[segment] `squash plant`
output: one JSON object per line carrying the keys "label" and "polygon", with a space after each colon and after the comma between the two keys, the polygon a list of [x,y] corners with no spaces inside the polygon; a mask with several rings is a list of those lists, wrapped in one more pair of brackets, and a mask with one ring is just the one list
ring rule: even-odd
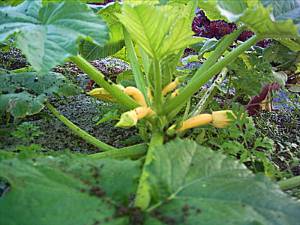
{"label": "squash plant", "polygon": [[[78,47],[81,39],[102,47],[108,39],[107,25],[84,4],[79,1],[59,1],[25,0],[22,4],[12,7],[0,7],[0,42],[15,34],[17,46],[24,53],[35,72],[0,75],[4,83],[9,83],[8,88],[1,86],[1,110],[9,111],[15,115],[20,115],[19,110],[12,110],[20,98],[11,95],[17,85],[22,86],[20,93],[34,94],[34,99],[38,98],[37,108],[44,104],[55,115],[71,129],[87,141],[96,145],[104,151],[87,156],[66,154],[36,155],[28,159],[20,159],[8,153],[1,153],[0,176],[10,187],[0,199],[0,225],[22,224],[27,225],[78,224],[227,224],[299,224],[300,204],[286,196],[279,188],[287,189],[299,184],[299,178],[275,184],[266,177],[253,174],[243,165],[221,154],[199,145],[192,141],[179,139],[180,135],[186,130],[200,125],[211,124],[220,128],[226,127],[235,116],[227,110],[188,117],[188,106],[183,117],[178,115],[198,89],[240,55],[262,38],[277,38],[296,46],[299,42],[298,29],[292,20],[276,21],[272,19],[270,8],[265,8],[259,0],[220,1],[124,1],[121,12],[114,14],[122,26],[125,44],[137,87],[125,87],[115,84],[107,78],[78,53]],[[48,72],[51,68],[67,60],[72,61],[100,86],[100,89],[92,90],[90,94],[96,97],[116,102],[128,109],[121,117],[117,125],[121,127],[134,126],[143,121],[149,134],[149,142],[141,145],[118,149],[108,145],[86,133],[62,115],[44,98],[40,99],[48,89],[31,81],[33,75],[46,81],[49,77],[59,83],[59,76]],[[190,79],[176,75],[176,66],[185,48],[200,41],[194,37],[190,27],[197,4],[224,18],[235,22],[240,26],[237,30],[221,39],[209,57]],[[247,28],[252,29],[256,34],[250,39],[231,48],[242,31]],[[60,93],[59,85],[54,85],[53,93]],[[34,107],[27,107],[29,112]]]}

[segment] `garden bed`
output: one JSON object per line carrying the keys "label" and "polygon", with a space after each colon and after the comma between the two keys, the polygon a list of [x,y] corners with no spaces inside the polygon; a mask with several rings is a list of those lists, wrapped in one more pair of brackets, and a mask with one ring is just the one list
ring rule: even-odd
{"label": "garden bed", "polygon": [[300,3],[294,0],[278,1],[258,1],[254,4],[247,0],[189,1],[121,1],[106,0],[99,3],[76,1],[8,0],[0,4],[0,225],[51,225],[55,224],[72,225],[118,224],[123,225],[211,225],[228,224],[295,225],[300,222],[300,138],[299,134],[300,122],[300,42],[298,13]]}

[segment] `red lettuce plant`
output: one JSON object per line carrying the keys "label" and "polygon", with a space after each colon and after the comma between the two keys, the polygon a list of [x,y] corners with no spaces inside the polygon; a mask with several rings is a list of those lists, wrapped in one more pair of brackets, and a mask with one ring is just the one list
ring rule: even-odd
{"label": "red lettuce plant", "polygon": [[248,112],[248,114],[252,116],[253,115],[257,114],[261,109],[262,107],[261,103],[267,98],[268,94],[272,91],[278,90],[280,89],[280,85],[277,83],[272,83],[264,86],[259,94],[251,98],[251,99],[247,105],[246,108]]}

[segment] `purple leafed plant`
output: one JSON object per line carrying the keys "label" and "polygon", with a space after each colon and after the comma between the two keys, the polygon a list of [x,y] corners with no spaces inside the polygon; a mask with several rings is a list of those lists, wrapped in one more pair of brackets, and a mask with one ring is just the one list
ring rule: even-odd
{"label": "purple leafed plant", "polygon": [[[196,34],[196,36],[204,37],[209,38],[213,38],[220,39],[224,36],[231,33],[235,30],[237,29],[237,27],[235,23],[229,23],[223,20],[209,20],[205,14],[203,10],[197,10],[196,15],[193,21],[192,25],[192,29]],[[239,41],[245,41],[254,35],[254,32],[248,30],[243,32],[242,32],[238,38]],[[257,43],[257,46],[264,48],[269,46],[271,42],[271,40],[270,39],[266,39]]]}
{"label": "purple leafed plant", "polygon": [[261,105],[260,105],[266,98],[269,92],[273,91],[278,90],[280,89],[280,85],[277,83],[271,83],[273,84],[268,84],[263,87],[259,95],[257,95],[251,98],[251,99],[247,105],[246,108],[248,112],[249,115],[252,116],[258,113],[261,109]]}

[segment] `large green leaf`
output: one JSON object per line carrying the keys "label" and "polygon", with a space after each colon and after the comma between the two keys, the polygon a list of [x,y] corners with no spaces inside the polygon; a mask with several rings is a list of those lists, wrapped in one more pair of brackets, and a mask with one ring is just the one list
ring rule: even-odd
{"label": "large green leaf", "polygon": [[[277,20],[285,20],[290,19],[296,24],[298,28],[298,32],[300,33],[300,2],[297,0],[287,0],[283,1],[275,0],[261,0],[261,1],[264,6],[272,7],[273,11],[274,18]],[[300,51],[300,37],[297,37],[299,38],[293,40],[287,39],[280,40],[280,42],[289,48],[294,51]]]}
{"label": "large green leaf", "polygon": [[28,0],[23,3],[15,7],[4,7],[0,8],[0,41],[2,41],[11,34],[16,33],[17,46],[21,49],[34,69],[39,72],[46,72],[56,65],[63,63],[66,58],[77,53],[77,43],[78,39],[93,39],[99,45],[103,45],[107,38],[107,29],[102,19],[96,16],[87,5],[76,1],[66,1],[59,3],[50,3],[43,5],[41,0],[34,1]]}
{"label": "large green leaf", "polygon": [[137,210],[129,207],[133,194],[136,189],[141,165],[140,161],[104,159],[99,160],[73,156],[47,157],[37,157],[33,160],[4,159],[0,161],[0,177],[9,183],[10,187],[8,192],[0,198],[0,225],[30,225],[37,224],[41,225],[64,224],[118,224],[122,225],[131,224],[144,224],[148,225],[161,224],[229,225],[233,224],[237,225],[241,224],[288,225],[298,224],[300,204],[289,199],[271,182],[263,176],[253,174],[243,166],[219,153],[214,152],[191,141],[183,141],[177,140],[155,149],[152,163],[147,166],[148,180],[151,188],[152,200],[152,207],[143,215]]}
{"label": "large green leaf", "polygon": [[291,19],[285,20],[273,20],[270,8],[266,8],[261,4],[259,0],[238,0],[234,1],[228,0],[218,0],[217,4],[217,8],[220,10],[221,14],[231,21],[244,23],[246,25],[257,34],[262,37],[275,38],[296,38],[298,35],[298,31],[297,27]]}
{"label": "large green leaf", "polygon": [[123,48],[125,44],[124,42],[124,38],[122,29],[122,25],[114,14],[121,12],[121,4],[117,2],[106,6],[101,8],[97,13],[104,19],[108,26],[109,30],[109,40],[104,46],[100,46],[95,43],[88,41],[82,41],[80,45],[80,54],[88,60],[92,60],[102,58],[113,55]]}
{"label": "large green leaf", "polygon": [[23,2],[23,0],[3,0],[1,1],[0,2],[0,6],[17,5]]}
{"label": "large green leaf", "polygon": [[[248,28],[252,30],[263,38],[295,38],[299,35],[297,30],[297,26],[290,17],[274,17],[272,13],[272,8],[270,7],[270,3],[263,3],[269,8],[265,8],[262,3],[269,0],[234,0],[236,1],[228,0],[199,0],[199,4],[201,8],[203,8],[208,16],[213,15],[212,18],[217,19],[223,17],[231,22],[235,22],[245,24]],[[272,0],[268,1],[276,2]]]}
{"label": "large green leaf", "polygon": [[286,47],[279,43],[273,43],[272,45],[267,48],[266,47],[263,51],[263,59],[268,61],[269,63],[274,64],[274,62],[276,66],[279,71],[289,70],[297,64],[300,60],[300,47],[298,52],[294,52],[290,50]]}
{"label": "large green leaf", "polygon": [[9,112],[15,117],[24,117],[28,115],[32,115],[37,113],[41,111],[44,107],[44,103],[48,97],[54,95],[63,96],[67,96],[74,95],[79,93],[80,89],[67,80],[63,75],[51,72],[47,75],[42,76],[34,72],[28,72],[24,73],[16,73],[4,74],[0,75],[0,114],[5,112]]}
{"label": "large green leaf", "polygon": [[44,103],[46,100],[46,96],[44,95],[35,96],[27,92],[20,92],[22,93],[1,94],[0,97],[0,114],[2,114],[6,112],[8,112],[16,118],[21,118],[29,115],[33,115],[39,113],[44,107]]}
{"label": "large green leaf", "polygon": [[292,20],[277,21],[273,21],[268,10],[261,5],[259,5],[255,7],[255,8],[247,10],[244,14],[239,20],[247,25],[254,31],[259,35],[270,38],[295,38],[299,35],[298,34],[297,26],[293,24]]}
{"label": "large green leaf", "polygon": [[287,0],[283,1],[275,0],[261,0],[262,4],[267,7],[269,6],[272,7],[273,11],[273,14],[276,20],[277,19],[282,20],[291,19],[295,22],[294,23],[298,25],[299,32],[300,30],[300,2],[297,0]]}
{"label": "large green leaf", "polygon": [[175,54],[189,45],[199,41],[193,37],[193,33],[190,25],[193,17],[195,6],[196,5],[191,2],[185,6],[184,5],[168,6],[158,6],[140,5],[134,6],[124,5],[122,14],[118,15],[121,23],[123,24],[130,34],[133,40],[140,46],[153,58],[161,59],[171,54]]}
{"label": "large green leaf", "polygon": [[[260,175],[254,175],[242,165],[235,161],[221,154],[200,146],[191,141],[177,140],[155,149],[152,163],[147,166],[148,177],[152,199],[152,216],[161,221],[172,221],[172,224],[223,225],[235,224],[236,225],[253,224],[276,225],[285,225],[298,224],[300,220],[300,203],[289,199],[284,193],[280,191],[278,186],[274,184],[267,178]],[[153,218],[149,222],[145,224],[154,224]]]}
{"label": "large green leaf", "polygon": [[224,19],[226,18],[222,16],[219,10],[216,9],[217,1],[219,0],[198,0],[198,5],[200,9],[204,10],[206,15],[210,20]]}
{"label": "large green leaf", "polygon": [[133,193],[136,187],[140,163],[136,161],[97,160],[69,157],[52,157],[38,158],[33,161],[31,160],[22,161],[18,160],[3,160],[0,164],[0,177],[5,179],[9,183],[10,187],[9,192],[4,195],[0,200],[0,224],[11,225],[52,225],[57,224],[70,225],[115,224],[124,225],[128,224],[128,218],[118,215],[118,211],[122,204],[117,204],[114,200],[121,200],[122,194],[128,196]]}

